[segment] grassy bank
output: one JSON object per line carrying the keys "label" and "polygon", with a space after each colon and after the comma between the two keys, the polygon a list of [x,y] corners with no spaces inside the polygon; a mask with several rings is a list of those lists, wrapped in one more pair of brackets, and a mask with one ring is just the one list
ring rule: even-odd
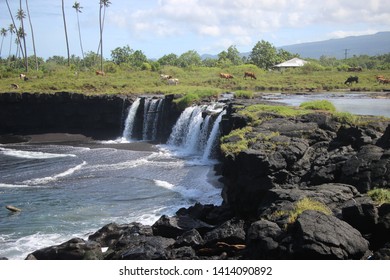
{"label": "grassy bank", "polygon": [[[298,69],[281,72],[277,71],[264,71],[252,65],[242,65],[225,68],[194,67],[185,69],[176,67],[163,67],[159,72],[143,71],[118,70],[114,73],[109,72],[104,76],[96,76],[95,72],[77,72],[64,68],[49,72],[36,72],[32,71],[27,74],[28,81],[19,80],[19,73],[0,73],[0,92],[43,92],[48,93],[62,91],[78,92],[88,94],[143,94],[147,93],[156,94],[185,94],[190,93],[202,95],[213,95],[229,91],[237,92],[238,97],[251,98],[255,92],[290,92],[313,91],[381,91],[390,89],[390,85],[379,84],[375,77],[379,74],[390,78],[390,71],[365,71],[357,73],[334,71],[307,71],[303,69]],[[167,74],[179,79],[179,85],[167,85],[166,81],[160,80],[160,73]],[[348,86],[343,83],[351,75],[359,75],[359,83]],[[257,79],[243,78],[244,71],[250,71],[256,73]],[[222,72],[231,74],[235,77],[230,80],[221,79],[218,74]],[[13,88],[11,84],[18,84],[18,89]]]}

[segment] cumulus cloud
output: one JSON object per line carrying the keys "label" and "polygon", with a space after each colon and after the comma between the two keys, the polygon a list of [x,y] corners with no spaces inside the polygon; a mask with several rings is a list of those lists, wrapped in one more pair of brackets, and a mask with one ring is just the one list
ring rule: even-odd
{"label": "cumulus cloud", "polygon": [[390,26],[390,7],[386,0],[327,0],[323,1],[313,0],[188,0],[158,0],[154,6],[150,5],[142,9],[130,12],[128,11],[115,14],[115,20],[120,27],[126,24],[128,29],[140,36],[147,34],[151,36],[174,36],[186,34],[192,34],[198,36],[210,36],[215,38],[220,42],[236,42],[251,42],[261,39],[263,34],[267,34],[270,38],[279,30],[311,28],[316,25],[327,26],[327,29],[337,29],[332,33],[327,34],[338,38],[343,34],[358,34],[359,30],[351,30],[353,25],[361,27],[365,24],[363,34],[367,34],[367,30],[384,30]]}

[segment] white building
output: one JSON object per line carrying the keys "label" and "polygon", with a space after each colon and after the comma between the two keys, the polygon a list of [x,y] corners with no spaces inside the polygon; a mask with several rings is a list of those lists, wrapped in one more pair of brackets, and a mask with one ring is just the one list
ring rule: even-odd
{"label": "white building", "polygon": [[309,62],[302,59],[298,58],[294,58],[279,64],[273,66],[274,69],[282,70],[292,68],[301,67],[305,65],[305,64]]}

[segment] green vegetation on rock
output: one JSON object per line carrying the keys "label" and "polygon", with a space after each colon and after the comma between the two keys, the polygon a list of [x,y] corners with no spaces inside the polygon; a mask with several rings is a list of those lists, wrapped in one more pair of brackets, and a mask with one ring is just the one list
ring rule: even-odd
{"label": "green vegetation on rock", "polygon": [[371,197],[376,204],[381,205],[385,203],[390,203],[390,190],[388,189],[379,188],[377,189],[369,190],[367,194]]}

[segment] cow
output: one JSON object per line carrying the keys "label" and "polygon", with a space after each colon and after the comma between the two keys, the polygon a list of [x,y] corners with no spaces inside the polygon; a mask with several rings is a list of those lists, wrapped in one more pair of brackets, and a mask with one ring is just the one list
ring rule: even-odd
{"label": "cow", "polygon": [[358,76],[352,76],[348,77],[346,81],[343,83],[346,84],[350,85],[354,82],[358,83]]}
{"label": "cow", "polygon": [[167,80],[167,84],[170,85],[177,85],[179,83],[179,79],[175,78],[171,78]]}
{"label": "cow", "polygon": [[21,73],[19,76],[19,78],[25,81],[28,81],[29,79],[26,75]]}
{"label": "cow", "polygon": [[19,87],[19,85],[14,83],[12,83],[11,86],[13,89],[18,89]]}
{"label": "cow", "polygon": [[378,81],[380,83],[385,84],[389,84],[390,83],[390,79],[383,78],[379,78]]}
{"label": "cow", "polygon": [[220,78],[228,79],[232,79],[235,77],[233,75],[226,73],[221,73],[219,74]]}
{"label": "cow", "polygon": [[174,78],[170,75],[161,74],[160,77],[162,80],[168,80],[172,78]]}
{"label": "cow", "polygon": [[97,70],[96,73],[96,75],[100,76],[98,75],[105,76],[105,72],[103,71]]}
{"label": "cow", "polygon": [[255,73],[251,72],[245,72],[244,75],[244,79],[247,79],[245,78],[250,77],[252,79],[257,79]]}

